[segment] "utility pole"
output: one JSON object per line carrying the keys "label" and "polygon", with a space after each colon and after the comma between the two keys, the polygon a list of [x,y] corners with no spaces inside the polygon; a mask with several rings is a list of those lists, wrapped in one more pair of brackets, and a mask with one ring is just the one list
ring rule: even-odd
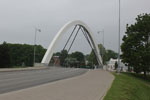
{"label": "utility pole", "polygon": [[118,65],[117,72],[120,73],[120,12],[121,14],[120,9],[120,0],[119,1],[119,18],[118,23],[119,21],[118,26]]}
{"label": "utility pole", "polygon": [[34,44],[34,53],[33,62],[33,66],[35,66],[36,53],[36,42],[37,32],[41,32],[41,30],[36,28],[35,27],[35,31]]}

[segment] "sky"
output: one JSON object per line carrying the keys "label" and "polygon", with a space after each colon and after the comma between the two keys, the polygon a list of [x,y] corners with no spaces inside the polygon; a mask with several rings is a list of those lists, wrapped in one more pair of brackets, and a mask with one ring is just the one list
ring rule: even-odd
{"label": "sky", "polygon": [[[117,52],[118,50],[118,0],[0,0],[0,43],[3,43],[5,41],[9,43],[34,44],[34,40],[35,28],[41,29],[41,32],[37,32],[37,44],[41,45],[45,48],[47,48],[54,37],[62,26],[68,22],[74,20],[80,20],[87,24],[93,32],[95,40],[99,43],[102,43],[102,33],[99,34],[96,32],[104,30],[104,44],[105,48],[113,50]],[[137,15],[144,13],[150,13],[150,0],[121,0],[121,41],[126,29],[126,24],[133,24]],[[91,50],[91,49],[81,32],[77,37],[77,38],[71,49],[71,52],[78,51],[85,52],[83,53],[88,54]],[[55,51],[61,51],[71,31],[71,29],[67,31]]]}

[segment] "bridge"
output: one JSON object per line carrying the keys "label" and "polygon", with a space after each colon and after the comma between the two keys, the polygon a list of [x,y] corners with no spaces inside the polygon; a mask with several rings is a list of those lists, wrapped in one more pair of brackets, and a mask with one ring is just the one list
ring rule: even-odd
{"label": "bridge", "polygon": [[96,57],[97,63],[98,61],[98,66],[102,68],[103,66],[102,60],[99,49],[98,48],[98,44],[97,44],[95,39],[94,36],[94,35],[89,27],[83,22],[79,20],[77,20],[69,22],[66,24],[61,28],[53,39],[48,48],[41,62],[42,65],[46,65],[46,67],[49,63],[56,48],[59,42],[67,30],[68,30],[72,27],[74,27],[73,31],[72,32],[69,37],[69,38],[66,43],[63,49],[64,50],[69,41],[71,37],[77,28],[77,31],[69,48],[68,51],[69,52],[71,47],[72,47],[73,44],[75,39],[79,32],[81,30],[86,39],[90,46]]}
{"label": "bridge", "polygon": [[[110,85],[113,79],[113,76],[109,73],[100,69],[95,70],[91,70],[79,68],[74,68],[52,67],[46,67],[41,69],[37,69],[34,67],[36,69],[27,70],[21,70],[13,71],[10,70],[3,72],[0,69],[0,99],[5,100],[25,100],[29,99],[36,100],[40,100],[44,97],[48,98],[46,100],[52,99],[53,100],[68,100],[73,99],[71,100],[76,100],[76,96],[77,94],[79,99],[80,100],[94,100],[92,99],[98,100],[103,97],[104,94]],[[69,42],[72,35],[74,34],[75,30],[77,30],[69,48],[66,52],[69,52],[76,38],[77,34],[81,31],[85,37],[95,55],[99,67],[103,67],[102,59],[100,53],[99,54],[98,43],[97,45],[95,38],[94,40],[94,35],[88,26],[84,23],[82,21],[76,20],[77,21],[72,21],[66,24],[61,28],[52,41],[49,46],[41,62],[41,65],[48,66],[49,63],[58,44],[62,37],[66,32],[66,31],[72,27],[74,27],[63,49],[64,50]],[[55,84],[51,84],[50,82],[53,82],[56,81]],[[67,79],[65,78],[69,78],[71,79],[65,80],[61,80],[63,79]],[[39,98],[38,95],[42,95]],[[33,86],[38,86],[34,88]],[[74,78],[71,77],[77,76]],[[56,80],[60,80],[62,81],[58,81]],[[75,91],[76,95],[74,95]],[[65,98],[70,97],[67,99]],[[85,75],[80,75],[83,74]],[[43,84],[45,85],[40,85]],[[57,87],[59,88],[54,88]],[[57,92],[60,91],[62,92]]]}

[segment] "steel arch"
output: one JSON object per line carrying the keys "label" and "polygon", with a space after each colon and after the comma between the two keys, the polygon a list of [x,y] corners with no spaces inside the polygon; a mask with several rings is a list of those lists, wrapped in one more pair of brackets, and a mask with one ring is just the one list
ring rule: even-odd
{"label": "steel arch", "polygon": [[96,44],[96,40],[95,40],[92,32],[88,26],[83,22],[79,20],[77,20],[69,22],[66,24],[61,28],[53,39],[48,48],[41,62],[43,64],[48,65],[50,61],[56,47],[59,41],[68,29],[72,27],[72,26],[79,25],[83,27],[87,30],[87,33],[91,41],[94,48],[94,50],[99,66],[103,67],[101,66],[103,66],[102,59],[99,52],[98,45]]}

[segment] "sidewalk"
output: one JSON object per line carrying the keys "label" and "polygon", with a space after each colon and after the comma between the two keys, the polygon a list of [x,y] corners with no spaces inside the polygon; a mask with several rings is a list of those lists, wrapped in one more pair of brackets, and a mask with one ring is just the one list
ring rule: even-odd
{"label": "sidewalk", "polygon": [[41,85],[34,87],[21,90],[7,93],[3,94],[0,94],[0,100],[101,100],[101,99],[104,95],[110,86],[114,78],[114,76],[108,72],[102,70],[96,69],[98,70],[91,70],[84,74],[76,77],[71,78],[58,81],[46,84]]}
{"label": "sidewalk", "polygon": [[23,71],[30,70],[41,69],[48,68],[44,66],[41,67],[32,67],[20,68],[0,68],[0,72],[4,72],[17,71]]}

